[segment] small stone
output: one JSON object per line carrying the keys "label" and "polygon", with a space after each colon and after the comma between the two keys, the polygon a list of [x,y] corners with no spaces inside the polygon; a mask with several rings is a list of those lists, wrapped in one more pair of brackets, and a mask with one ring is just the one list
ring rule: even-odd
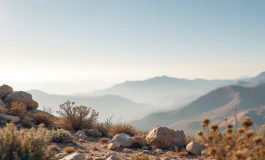
{"label": "small stone", "polygon": [[148,154],[152,152],[148,150],[144,150],[141,152],[145,153],[149,153]]}
{"label": "small stone", "polygon": [[108,149],[111,150],[115,150],[119,148],[120,148],[120,144],[117,142],[112,142],[114,143],[110,143],[108,146]]}
{"label": "small stone", "polygon": [[126,153],[131,153],[132,151],[130,149],[124,148],[123,152]]}
{"label": "small stone", "polygon": [[143,150],[149,150],[151,148],[147,146],[143,146],[142,149]]}
{"label": "small stone", "polygon": [[197,142],[191,142],[186,146],[186,150],[195,155],[200,155],[202,151],[202,150],[206,148],[204,145]]}
{"label": "small stone", "polygon": [[156,153],[158,154],[162,154],[164,152],[160,149],[156,149]]}
{"label": "small stone", "polygon": [[76,138],[77,137],[81,139],[85,140],[87,137],[84,131],[79,130],[76,134]]}
{"label": "small stone", "polygon": [[119,160],[119,158],[115,156],[110,156],[110,157],[105,160]]}

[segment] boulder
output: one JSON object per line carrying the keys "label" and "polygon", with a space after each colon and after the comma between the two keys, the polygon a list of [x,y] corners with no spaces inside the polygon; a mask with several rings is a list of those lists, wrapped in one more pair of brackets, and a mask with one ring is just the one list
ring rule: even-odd
{"label": "boulder", "polygon": [[75,152],[76,153],[73,153],[61,159],[62,160],[85,160],[85,155],[83,153],[79,153]]}
{"label": "boulder", "polygon": [[13,121],[14,123],[18,123],[20,120],[21,119],[17,116],[8,115],[3,113],[0,113],[0,119],[2,119],[8,121]]}
{"label": "boulder", "polygon": [[97,130],[99,129],[82,129],[82,131],[84,131],[87,136],[97,137],[101,137],[102,135],[102,133]]}
{"label": "boulder", "polygon": [[32,95],[28,93],[22,91],[18,91],[18,92],[9,93],[6,97],[4,101],[5,101],[5,103],[9,106],[11,106],[12,102],[16,102],[16,101],[18,102],[25,103],[28,109],[34,109],[38,108],[38,103],[34,100],[32,99]]}
{"label": "boulder", "polygon": [[7,105],[2,101],[4,100],[0,99],[0,107],[7,107]]}
{"label": "boulder", "polygon": [[179,131],[177,129],[177,131],[170,129],[166,127],[155,126],[148,134],[146,137],[147,144],[149,144],[152,148],[169,149],[167,148],[181,147],[185,146],[186,142],[185,141],[185,135],[183,130]]}
{"label": "boulder", "polygon": [[4,84],[5,85],[0,86],[0,97],[1,99],[5,97],[7,94],[12,93],[14,92],[13,88],[9,86]]}
{"label": "boulder", "polygon": [[6,125],[7,121],[3,119],[0,119],[0,125]]}
{"label": "boulder", "polygon": [[201,153],[206,147],[202,144],[195,142],[191,142],[186,146],[186,150],[191,153],[195,155],[200,155]]}
{"label": "boulder", "polygon": [[79,139],[85,140],[87,137],[84,131],[80,130],[76,133],[76,137],[81,138]]}
{"label": "boulder", "polygon": [[112,140],[112,142],[117,142],[119,143],[121,147],[125,147],[127,148],[131,147],[134,142],[134,139],[130,136],[129,135],[124,133],[120,133],[120,134],[115,135]]}
{"label": "boulder", "polygon": [[109,144],[108,145],[108,149],[111,150],[115,150],[119,148],[120,148],[120,144],[118,142],[114,142]]}

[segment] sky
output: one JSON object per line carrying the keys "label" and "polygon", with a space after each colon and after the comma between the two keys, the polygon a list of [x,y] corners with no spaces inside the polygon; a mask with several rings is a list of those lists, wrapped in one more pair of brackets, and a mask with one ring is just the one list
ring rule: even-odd
{"label": "sky", "polygon": [[[52,83],[82,84],[89,83],[84,90],[101,88],[128,80],[137,80],[164,75],[175,77],[192,79],[196,78],[215,79],[231,79],[247,75],[252,77],[265,69],[265,1],[261,0],[224,0],[220,1],[206,0],[114,0],[110,1],[106,0],[47,0],[43,1],[29,0],[0,0],[0,57],[1,65],[0,70],[2,74],[0,82],[7,84],[11,83],[18,84],[17,87],[23,89],[21,83],[33,84]],[[76,92],[73,88],[69,89],[64,88],[63,92]]]}

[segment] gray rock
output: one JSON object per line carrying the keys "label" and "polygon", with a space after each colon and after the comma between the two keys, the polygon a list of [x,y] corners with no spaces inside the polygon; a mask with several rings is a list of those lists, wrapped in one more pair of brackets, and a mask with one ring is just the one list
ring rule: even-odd
{"label": "gray rock", "polygon": [[14,92],[13,88],[9,86],[4,84],[5,85],[0,86],[0,99],[1,99],[5,96],[10,93],[13,93]]}
{"label": "gray rock", "polygon": [[76,134],[76,137],[81,138],[79,139],[85,140],[87,137],[84,131],[79,130]]}
{"label": "gray rock", "polygon": [[102,135],[102,133],[97,130],[99,129],[82,129],[82,131],[84,131],[87,136],[97,137],[101,137]]}
{"label": "gray rock", "polygon": [[119,160],[119,158],[115,156],[110,156],[110,157],[105,160]]}
{"label": "gray rock", "polygon": [[108,145],[108,149],[111,150],[115,150],[119,148],[120,148],[120,144],[118,142],[114,142],[109,144]]}
{"label": "gray rock", "polygon": [[165,149],[177,147],[182,147],[186,144],[185,139],[185,135],[183,130],[179,131],[177,129],[177,131],[170,129],[166,127],[155,126],[148,134],[146,138],[147,144],[151,145],[152,148],[158,148]]}
{"label": "gray rock", "polygon": [[113,142],[117,142],[119,143],[121,147],[125,147],[127,148],[131,147],[134,142],[134,139],[130,136],[129,135],[124,133],[120,133],[120,134],[115,135],[112,140]]}
{"label": "gray rock", "polygon": [[143,145],[142,150],[149,150],[151,148],[148,146],[144,146]]}
{"label": "gray rock", "polygon": [[[7,105],[2,101],[4,100],[0,99],[0,107],[3,107],[1,110],[1,112],[7,113],[5,112],[9,111],[4,107],[7,107]],[[3,110],[4,111],[2,111],[2,110]]]}
{"label": "gray rock", "polygon": [[204,145],[197,142],[191,142],[186,146],[186,150],[195,155],[200,155],[203,149],[204,150],[206,147]]}
{"label": "gray rock", "polygon": [[152,152],[149,150],[144,150],[141,152],[150,154]]}
{"label": "gray rock", "polygon": [[0,119],[0,125],[6,125],[7,121],[3,119]]}
{"label": "gray rock", "polygon": [[16,102],[16,101],[18,102],[25,103],[28,109],[34,109],[38,108],[38,103],[34,100],[33,99],[31,94],[21,91],[16,91],[18,92],[9,93],[6,97],[4,101],[8,106],[11,106],[12,102]]}
{"label": "gray rock", "polygon": [[0,113],[0,119],[3,119],[9,121],[13,121],[14,123],[18,123],[20,120],[21,119],[17,116],[8,115],[3,113]]}
{"label": "gray rock", "polygon": [[156,149],[156,153],[158,154],[162,154],[164,152],[160,149]]}

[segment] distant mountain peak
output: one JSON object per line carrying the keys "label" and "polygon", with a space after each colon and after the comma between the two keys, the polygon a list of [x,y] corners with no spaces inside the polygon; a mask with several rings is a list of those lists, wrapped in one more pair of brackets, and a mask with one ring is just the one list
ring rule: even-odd
{"label": "distant mountain peak", "polygon": [[251,81],[260,81],[264,82],[265,78],[265,71],[263,72],[262,72],[255,77],[252,78]]}
{"label": "distant mountain peak", "polygon": [[264,71],[260,73],[257,77],[264,77],[265,79],[265,71]]}

